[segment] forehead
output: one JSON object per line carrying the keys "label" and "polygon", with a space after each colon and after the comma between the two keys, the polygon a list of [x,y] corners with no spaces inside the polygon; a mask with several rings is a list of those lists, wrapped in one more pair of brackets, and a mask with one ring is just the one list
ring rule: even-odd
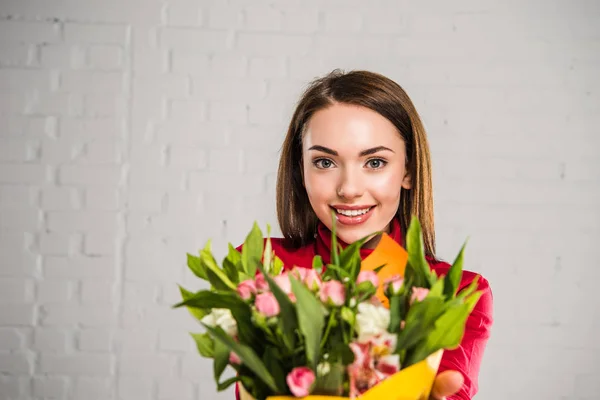
{"label": "forehead", "polygon": [[365,107],[338,103],[316,112],[308,122],[303,138],[303,145],[304,151],[314,145],[326,146],[336,150],[346,148],[350,150],[358,149],[359,151],[364,149],[382,145],[389,147],[399,148],[404,146],[403,140],[395,126],[387,119],[378,113]]}

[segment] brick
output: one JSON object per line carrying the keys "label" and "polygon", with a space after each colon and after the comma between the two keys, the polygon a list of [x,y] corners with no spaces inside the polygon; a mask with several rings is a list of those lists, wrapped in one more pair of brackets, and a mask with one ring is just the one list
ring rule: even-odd
{"label": "brick", "polygon": [[214,122],[224,122],[244,124],[247,122],[248,116],[248,106],[242,103],[237,103],[221,101],[211,101],[209,108],[209,121]]}
{"label": "brick", "polygon": [[128,32],[127,26],[115,25],[88,24],[74,23],[64,23],[64,40],[68,43],[95,44],[111,44],[120,45],[126,43]]}
{"label": "brick", "polygon": [[242,80],[230,79],[226,82],[218,82],[214,80],[198,79],[193,81],[192,86],[193,86],[192,93],[194,97],[204,100],[227,100],[242,101],[246,100],[251,102],[265,97],[266,93],[266,84],[262,81],[253,81],[246,79]]}
{"label": "brick", "polygon": [[43,91],[47,91],[51,90],[52,84],[52,72],[45,70],[23,69],[0,69],[0,89],[17,90],[35,89]]}
{"label": "brick", "polygon": [[44,138],[41,142],[41,148],[40,161],[49,164],[60,164],[69,163],[81,152],[82,144],[75,141],[50,138]]}
{"label": "brick", "polygon": [[43,268],[45,278],[66,278],[71,279],[75,278],[88,279],[95,279],[99,278],[114,279],[115,275],[115,259],[112,257],[93,257],[89,258],[85,257],[72,258],[60,257],[45,257]]}
{"label": "brick", "polygon": [[73,299],[74,287],[74,283],[66,280],[59,280],[45,279],[37,283],[37,300],[39,304],[50,303],[65,303],[70,301]]}
{"label": "brick", "polygon": [[117,250],[117,245],[115,237],[113,235],[103,234],[89,233],[85,235],[84,246],[84,254],[90,256],[111,256],[115,254]]}
{"label": "brick", "polygon": [[208,11],[208,25],[210,28],[223,29],[232,29],[241,28],[243,25],[243,14],[239,8],[230,6],[213,6]]}
{"label": "brick", "polygon": [[282,30],[283,14],[280,10],[274,9],[273,7],[257,6],[250,6],[244,10],[245,16],[245,28],[249,30],[264,31],[278,31]]}
{"label": "brick", "polygon": [[205,360],[197,354],[186,354],[181,357],[181,374],[182,378],[192,379],[196,379],[201,376],[205,375],[206,365]]}
{"label": "brick", "polygon": [[408,30],[407,25],[408,18],[405,17],[400,13],[394,11],[388,12],[378,10],[374,12],[367,12],[363,14],[363,30],[367,33],[391,35],[407,34]]}
{"label": "brick", "polygon": [[35,276],[37,273],[38,256],[34,254],[28,253],[23,249],[17,248],[2,248],[2,261],[3,267],[0,271],[0,275],[4,276],[19,277]]}
{"label": "brick", "polygon": [[33,281],[13,278],[0,278],[0,302],[5,304],[26,303],[31,302],[33,298]]}
{"label": "brick", "polygon": [[33,394],[36,396],[43,397],[64,398],[67,396],[68,386],[68,378],[64,377],[37,376],[33,378]]}
{"label": "brick", "polygon": [[201,101],[179,101],[178,100],[170,102],[169,118],[176,120],[183,120],[197,123],[205,120],[205,115],[206,103]]}
{"label": "brick", "polygon": [[122,330],[118,330],[114,334],[115,350],[121,353],[130,355],[135,353],[144,354],[149,354],[155,352],[157,348],[157,333],[155,330],[147,329],[126,329]]}
{"label": "brick", "polygon": [[30,44],[25,44],[2,42],[0,45],[0,66],[7,67],[21,67],[29,65],[32,61],[33,57],[34,49]]}
{"label": "brick", "polygon": [[85,305],[88,304],[100,304],[109,305],[113,304],[116,293],[114,284],[109,281],[105,282],[99,281],[88,281],[82,283],[81,303]]}
{"label": "brick", "polygon": [[48,116],[74,116],[82,114],[83,106],[83,99],[79,96],[69,93],[47,92],[36,92],[36,95],[28,102],[26,112],[29,114],[34,114]]}
{"label": "brick", "polygon": [[192,382],[180,379],[168,378],[158,378],[158,399],[188,399],[190,400],[194,398],[194,388]]}
{"label": "brick", "polygon": [[93,351],[97,351],[106,352],[111,350],[112,346],[112,339],[113,335],[110,330],[104,329],[86,329],[79,332],[77,344],[78,349],[84,352]]}
{"label": "brick", "polygon": [[50,211],[63,211],[76,209],[80,208],[82,202],[80,192],[74,188],[53,187],[43,188],[41,195],[41,205],[43,210]]}
{"label": "brick", "polygon": [[305,34],[317,32],[319,29],[319,11],[313,9],[308,8],[304,9],[287,10],[283,11],[282,30],[287,33],[303,33]]}
{"label": "brick", "polygon": [[324,23],[325,31],[328,32],[344,33],[359,32],[363,26],[363,18],[361,12],[353,11],[342,11],[338,10],[335,12],[326,12],[324,15]]}
{"label": "brick", "polygon": [[66,234],[52,233],[42,233],[39,238],[39,248],[40,254],[47,255],[62,255],[64,256],[70,254],[70,247],[71,239],[70,235]]}
{"label": "brick", "polygon": [[15,209],[30,209],[35,206],[38,191],[33,188],[24,186],[17,186],[7,185],[5,186],[0,186],[0,208]]}
{"label": "brick", "polygon": [[209,54],[215,52],[222,52],[232,47],[233,36],[233,32],[199,30],[183,28],[162,28],[159,35],[161,47],[173,49],[176,51],[185,51],[196,52],[200,54]]}
{"label": "brick", "polygon": [[113,164],[117,162],[118,158],[118,147],[114,140],[101,140],[88,143],[85,147],[85,154],[81,156],[77,161],[81,163],[98,164]]}
{"label": "brick", "polygon": [[106,93],[96,93],[92,94],[86,94],[84,97],[84,110],[82,114],[84,117],[101,118],[123,118],[127,113],[127,99],[122,95]]}
{"label": "brick", "polygon": [[8,305],[4,304],[0,304],[0,326],[30,326],[34,324],[35,307],[32,305],[10,304]]}
{"label": "brick", "polygon": [[285,78],[287,75],[287,66],[285,58],[275,57],[254,57],[250,59],[249,66],[249,77],[254,78]]}
{"label": "brick", "polygon": [[41,213],[36,210],[5,209],[0,211],[0,229],[9,229],[32,231],[39,229],[41,222]]}
{"label": "brick", "polygon": [[0,328],[0,351],[5,352],[24,349],[25,345],[25,336],[19,330],[12,328]]}
{"label": "brick", "polygon": [[170,355],[135,355],[121,354],[118,361],[119,371],[124,375],[133,375],[157,378],[173,375],[176,365],[177,357]]}
{"label": "brick", "polygon": [[163,14],[163,22],[169,26],[180,27],[193,27],[202,25],[203,15],[203,11],[198,8],[198,3],[187,0],[175,0],[177,1],[172,1],[167,4]]}
{"label": "brick", "polygon": [[211,150],[209,154],[209,167],[210,171],[228,173],[232,173],[241,172],[242,166],[242,152],[236,149],[228,150],[222,149],[224,150],[218,149],[220,150]]}
{"label": "brick", "polygon": [[79,399],[98,400],[102,400],[113,399],[113,379],[109,378],[92,378],[82,377],[77,379],[74,388],[74,396]]}
{"label": "brick", "polygon": [[35,330],[32,347],[40,352],[63,353],[72,347],[72,340],[73,342],[72,334],[66,330],[62,329],[44,328],[37,327]]}
{"label": "brick", "polygon": [[6,354],[0,353],[0,372],[4,373],[15,374],[27,374],[32,372],[33,368],[33,358],[30,354],[26,353],[14,353]]}
{"label": "brick", "polygon": [[162,190],[131,190],[127,195],[127,204],[129,208],[142,212],[155,213],[159,212],[162,210],[166,195]]}
{"label": "brick", "polygon": [[206,74],[210,71],[209,62],[209,57],[208,55],[192,53],[179,50],[172,50],[170,54],[170,72],[177,74],[184,74],[194,76],[202,76]]}
{"label": "brick", "polygon": [[10,38],[12,42],[23,43],[55,43],[60,42],[60,28],[59,24],[48,22],[32,22],[18,21],[2,20],[0,23],[0,38]]}
{"label": "brick", "polygon": [[85,327],[115,327],[117,318],[116,313],[112,308],[99,306],[80,306],[60,304],[47,304],[42,307],[43,311],[41,320],[42,326],[72,326],[79,325]]}
{"label": "brick", "polygon": [[90,68],[100,70],[114,70],[122,68],[123,60],[123,50],[120,46],[97,45],[88,47],[87,58],[87,66]]}
{"label": "brick", "polygon": [[139,377],[119,376],[117,390],[119,398],[124,400],[139,397],[148,399],[153,397],[154,389],[154,379],[143,377]]}
{"label": "brick", "polygon": [[30,398],[29,387],[29,377],[23,376],[18,376],[14,375],[10,376],[0,375],[0,394],[2,394],[3,398],[9,399],[18,398]]}
{"label": "brick", "polygon": [[[229,130],[224,124],[217,122],[189,121],[173,120],[160,123],[155,129],[155,134],[156,140],[162,143],[166,143],[187,146],[185,145],[197,146],[226,147],[230,135]],[[239,112],[244,113],[243,119],[245,120],[246,107],[241,105],[237,108]],[[225,108],[224,104],[219,107]],[[222,117],[217,115],[213,117]]]}
{"label": "brick", "polygon": [[248,62],[246,57],[237,55],[227,54],[216,54],[211,59],[210,67],[212,76],[216,76],[241,78],[245,77],[248,66]]}
{"label": "brick", "polygon": [[237,40],[235,46],[241,54],[249,54],[255,56],[292,56],[290,55],[300,56],[307,55],[311,50],[313,43],[312,38],[308,36],[290,35],[283,36],[274,34],[258,33],[238,33]]}
{"label": "brick", "polygon": [[132,307],[141,306],[146,306],[149,304],[155,304],[158,296],[158,290],[156,285],[151,283],[125,282],[124,285],[124,303]]}
{"label": "brick", "polygon": [[288,110],[281,104],[273,105],[272,103],[254,102],[249,107],[249,120],[250,124],[272,125],[285,123],[288,116]]}
{"label": "brick", "polygon": [[225,195],[236,195],[236,193],[244,193],[247,195],[259,194],[265,190],[265,183],[264,176],[260,175],[253,175],[245,174],[245,175],[229,173],[226,174],[213,172],[192,172],[190,175],[190,188],[193,190],[201,190],[207,187],[211,188],[211,193]]}
{"label": "brick", "polygon": [[119,193],[117,189],[113,189],[100,187],[97,188],[93,187],[88,187],[85,192],[85,208],[89,210],[109,210],[118,211],[120,204],[119,197]]}
{"label": "brick", "polygon": [[152,329],[156,330],[164,328],[165,325],[175,329],[180,329],[188,331],[197,329],[197,322],[190,318],[190,315],[183,309],[181,313],[175,312],[167,307],[149,308],[141,313],[139,309],[134,309],[126,308],[123,312],[120,322],[123,327],[127,329]]}
{"label": "brick", "polygon": [[47,227],[52,231],[62,233],[67,233],[75,231],[84,232],[109,233],[117,232],[117,212],[94,211],[78,212],[71,212],[53,211],[47,213]]}
{"label": "brick", "polygon": [[109,118],[91,119],[76,119],[62,118],[60,124],[59,130],[61,138],[71,140],[75,139],[82,140],[101,140],[105,141],[114,138],[119,135],[122,129],[119,119],[108,117]]}
{"label": "brick", "polygon": [[75,93],[102,93],[119,94],[123,92],[123,74],[119,72],[80,71],[69,71],[63,73],[62,76],[60,89],[64,91]]}
{"label": "brick", "polygon": [[170,168],[162,168],[156,167],[152,168],[148,167],[142,168],[137,168],[134,166],[130,172],[130,187],[136,190],[140,188],[161,188],[169,190],[178,190],[183,187],[185,175],[182,171]]}
{"label": "brick", "polygon": [[20,139],[0,139],[0,162],[23,162],[35,160],[37,157],[39,145],[38,142]]}
{"label": "brick", "polygon": [[0,183],[36,184],[38,184],[45,181],[46,177],[46,167],[42,165],[30,164],[0,164]]}
{"label": "brick", "polygon": [[60,374],[67,374],[76,376],[83,375],[109,376],[110,372],[111,356],[107,355],[95,355],[91,354],[79,355],[59,355],[41,354],[39,372],[43,373]]}
{"label": "brick", "polygon": [[186,333],[178,331],[174,331],[162,330],[159,335],[159,350],[164,351],[189,352],[194,350],[195,348],[194,340]]}
{"label": "brick", "polygon": [[79,46],[60,44],[54,44],[50,45],[43,45],[40,50],[40,65],[45,68],[66,69],[70,69],[82,65],[85,57],[85,49]]}

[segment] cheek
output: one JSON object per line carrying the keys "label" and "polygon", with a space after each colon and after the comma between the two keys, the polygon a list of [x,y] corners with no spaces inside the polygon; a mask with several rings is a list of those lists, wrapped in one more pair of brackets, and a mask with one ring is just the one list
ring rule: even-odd
{"label": "cheek", "polygon": [[401,190],[402,178],[402,174],[387,174],[379,176],[375,179],[372,179],[369,186],[372,194],[378,201],[384,205],[391,202],[394,203],[399,199]]}

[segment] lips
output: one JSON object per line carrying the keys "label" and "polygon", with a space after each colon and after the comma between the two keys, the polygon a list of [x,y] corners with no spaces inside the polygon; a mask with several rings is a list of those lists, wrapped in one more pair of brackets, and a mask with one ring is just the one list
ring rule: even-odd
{"label": "lips", "polygon": [[358,206],[349,206],[345,205],[343,206],[332,206],[330,207],[336,211],[336,217],[338,222],[343,225],[356,225],[361,224],[368,220],[373,213],[375,206],[366,206],[362,205]]}

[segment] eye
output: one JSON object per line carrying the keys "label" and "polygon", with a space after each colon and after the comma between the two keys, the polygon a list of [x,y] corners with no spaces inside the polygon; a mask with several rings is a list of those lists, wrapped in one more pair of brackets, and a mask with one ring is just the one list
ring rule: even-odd
{"label": "eye", "polygon": [[375,169],[379,169],[384,167],[387,163],[388,162],[382,159],[376,159],[378,158],[374,159],[371,159],[367,161],[367,166],[368,164],[369,168]]}
{"label": "eye", "polygon": [[332,161],[328,159],[324,158],[323,158],[313,161],[313,163],[317,168],[322,169],[328,169],[332,167],[334,165]]}

